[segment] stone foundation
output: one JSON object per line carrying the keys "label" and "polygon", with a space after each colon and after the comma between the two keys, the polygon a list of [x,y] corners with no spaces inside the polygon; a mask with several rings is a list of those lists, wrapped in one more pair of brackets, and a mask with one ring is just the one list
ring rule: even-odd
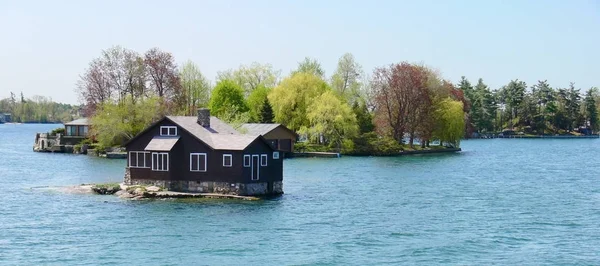
{"label": "stone foundation", "polygon": [[279,181],[273,182],[272,191],[269,191],[269,185],[267,182],[257,183],[232,183],[208,181],[190,181],[168,180],[133,179],[131,179],[129,168],[126,168],[124,180],[124,185],[143,185],[147,186],[152,185],[165,188],[171,191],[184,192],[207,193],[213,193],[231,195],[249,196],[262,195],[276,195],[283,194],[283,182]]}

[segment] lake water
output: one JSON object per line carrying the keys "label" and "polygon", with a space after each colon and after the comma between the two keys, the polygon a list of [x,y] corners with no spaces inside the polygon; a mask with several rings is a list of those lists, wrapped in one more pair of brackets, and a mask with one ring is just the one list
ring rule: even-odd
{"label": "lake water", "polygon": [[292,265],[439,264],[575,264],[600,265],[600,167],[597,159],[600,154],[600,139],[540,140],[472,140],[463,142],[461,154],[387,158],[296,159],[284,161],[284,195],[278,199],[253,202],[230,200],[164,200],[132,201],[110,196],[68,194],[42,187],[75,185],[80,183],[121,181],[126,161],[95,158],[81,155],[34,153],[32,147],[35,132],[46,132],[58,125],[4,125],[0,128],[0,264],[111,265],[119,264],[142,265]]}

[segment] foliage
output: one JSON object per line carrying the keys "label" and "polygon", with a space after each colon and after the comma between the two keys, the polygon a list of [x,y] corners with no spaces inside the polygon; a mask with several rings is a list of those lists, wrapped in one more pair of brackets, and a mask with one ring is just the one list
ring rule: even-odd
{"label": "foliage", "polygon": [[349,53],[346,53],[339,59],[337,68],[335,72],[331,78],[331,87],[342,96],[351,103],[354,103],[360,96],[361,83],[361,79],[363,75],[362,67],[355,60],[353,55]]}
{"label": "foliage", "polygon": [[441,101],[436,108],[434,115],[436,122],[433,134],[434,138],[453,147],[460,147],[460,141],[464,135],[464,130],[465,126],[463,108],[463,103],[448,98]]}
{"label": "foliage", "polygon": [[249,96],[253,91],[261,87],[272,88],[277,85],[281,71],[279,70],[275,70],[271,64],[262,64],[254,62],[249,65],[241,65],[238,69],[232,70],[232,69],[222,72],[218,72],[217,76],[217,80],[231,80],[238,84],[244,91],[245,96]]}
{"label": "foliage", "polygon": [[64,127],[61,127],[54,129],[50,132],[49,133],[49,134],[54,136],[58,134],[65,134],[65,129]]}
{"label": "foliage", "polygon": [[598,93],[599,95],[598,89],[594,87],[594,88],[589,89],[586,94],[584,101],[585,103],[585,114],[586,122],[593,131],[598,131],[599,129],[599,123],[598,110],[596,104],[596,100]]}
{"label": "foliage", "polygon": [[297,131],[303,127],[308,127],[309,123],[307,116],[307,107],[311,102],[326,91],[330,90],[326,82],[318,76],[307,73],[297,73],[285,79],[275,88],[268,94],[268,99],[272,106],[275,116],[275,122],[283,124],[292,130]]}
{"label": "foliage", "polygon": [[296,70],[292,71],[291,75],[294,75],[300,73],[304,73],[313,75],[323,79],[325,78],[325,73],[320,63],[315,59],[311,59],[313,58],[306,57],[303,61],[299,62]]}
{"label": "foliage", "polygon": [[375,126],[373,123],[373,118],[372,114],[368,111],[367,105],[362,101],[355,101],[352,107],[352,110],[355,115],[357,120],[357,124],[359,128],[359,133],[362,134],[374,131],[375,130]]}
{"label": "foliage", "polygon": [[99,106],[95,116],[91,120],[92,125],[90,132],[96,139],[100,147],[109,147],[122,144],[132,138],[143,130],[162,117],[165,111],[165,107],[159,97],[151,97],[135,102],[127,100],[120,103],[114,103],[110,102],[104,103]]}
{"label": "foliage", "polygon": [[34,96],[30,98],[26,98],[21,92],[21,99],[17,100],[15,94],[11,92],[11,96],[12,97],[0,100],[0,113],[10,113],[12,122],[31,123],[59,123],[72,121],[74,117],[78,116],[79,107],[67,104],[57,103],[50,98],[41,96]]}
{"label": "foliage", "polygon": [[310,104],[307,113],[307,118],[310,124],[301,128],[300,132],[307,135],[309,139],[321,144],[331,144],[340,149],[343,139],[353,138],[358,132],[358,128],[356,124],[356,117],[349,106],[338,99],[334,93],[329,90],[318,97]]}
{"label": "foliage", "polygon": [[268,99],[265,99],[265,100],[262,107],[260,111],[259,121],[257,122],[262,123],[273,123],[274,121],[274,116],[272,107]]}
{"label": "foliage", "polygon": [[195,115],[196,108],[204,107],[208,107],[210,92],[210,82],[201,72],[198,66],[191,61],[188,61],[183,64],[180,76],[182,89],[186,99],[186,105],[185,115]]}
{"label": "foliage", "polygon": [[230,117],[236,116],[239,113],[243,113],[248,111],[248,107],[244,98],[243,92],[241,88],[235,82],[228,80],[220,80],[217,84],[213,90],[209,104],[209,108],[211,111],[211,115],[222,118],[227,116]]}
{"label": "foliage", "polygon": [[369,132],[361,135],[351,140],[351,143],[346,141],[344,144],[344,149],[342,149],[342,154],[353,155],[369,155],[382,156],[397,155],[402,149],[402,147],[397,141],[390,137],[383,137],[379,136],[374,132]]}
{"label": "foliage", "polygon": [[267,97],[270,91],[270,89],[261,85],[251,92],[247,99],[247,103],[249,108],[250,118],[251,122],[259,122],[261,119],[261,111],[264,107],[264,103],[267,101]]}

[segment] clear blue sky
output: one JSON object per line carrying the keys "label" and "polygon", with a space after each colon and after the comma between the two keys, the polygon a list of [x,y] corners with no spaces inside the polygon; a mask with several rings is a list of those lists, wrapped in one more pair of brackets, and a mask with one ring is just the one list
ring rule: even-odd
{"label": "clear blue sky", "polygon": [[26,96],[39,95],[50,96],[56,101],[74,103],[78,101],[74,90],[76,81],[91,60],[99,55],[101,50],[117,44],[141,53],[154,46],[173,53],[178,63],[190,59],[200,66],[204,74],[214,81],[217,72],[253,62],[270,63],[287,75],[305,56],[319,59],[329,76],[334,70],[338,59],[344,52],[352,52],[368,73],[378,66],[403,61],[422,62],[441,71],[444,77],[456,83],[463,74],[474,83],[480,77],[493,88],[497,88],[516,78],[526,81],[530,85],[541,79],[547,79],[553,87],[565,87],[572,81],[585,90],[592,86],[600,86],[600,0],[586,0],[442,1],[311,1],[241,1],[58,1],[0,1],[0,97],[7,97],[10,91],[23,92]]}

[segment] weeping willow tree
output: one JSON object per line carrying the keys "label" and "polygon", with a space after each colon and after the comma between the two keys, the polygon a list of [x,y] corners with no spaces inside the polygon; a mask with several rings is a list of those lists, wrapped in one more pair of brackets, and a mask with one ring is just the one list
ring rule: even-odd
{"label": "weeping willow tree", "polygon": [[161,99],[157,97],[152,97],[134,102],[125,100],[119,103],[106,102],[99,105],[95,114],[91,119],[91,133],[98,142],[100,146],[109,147],[122,144],[135,136],[147,127],[162,117],[165,112],[165,105]]}
{"label": "weeping willow tree", "polygon": [[460,147],[460,139],[464,136],[465,120],[464,121],[463,102],[457,101],[448,98],[439,102],[436,107],[434,114],[435,120],[435,128],[433,132],[433,139],[439,139],[442,144],[453,147]]}

